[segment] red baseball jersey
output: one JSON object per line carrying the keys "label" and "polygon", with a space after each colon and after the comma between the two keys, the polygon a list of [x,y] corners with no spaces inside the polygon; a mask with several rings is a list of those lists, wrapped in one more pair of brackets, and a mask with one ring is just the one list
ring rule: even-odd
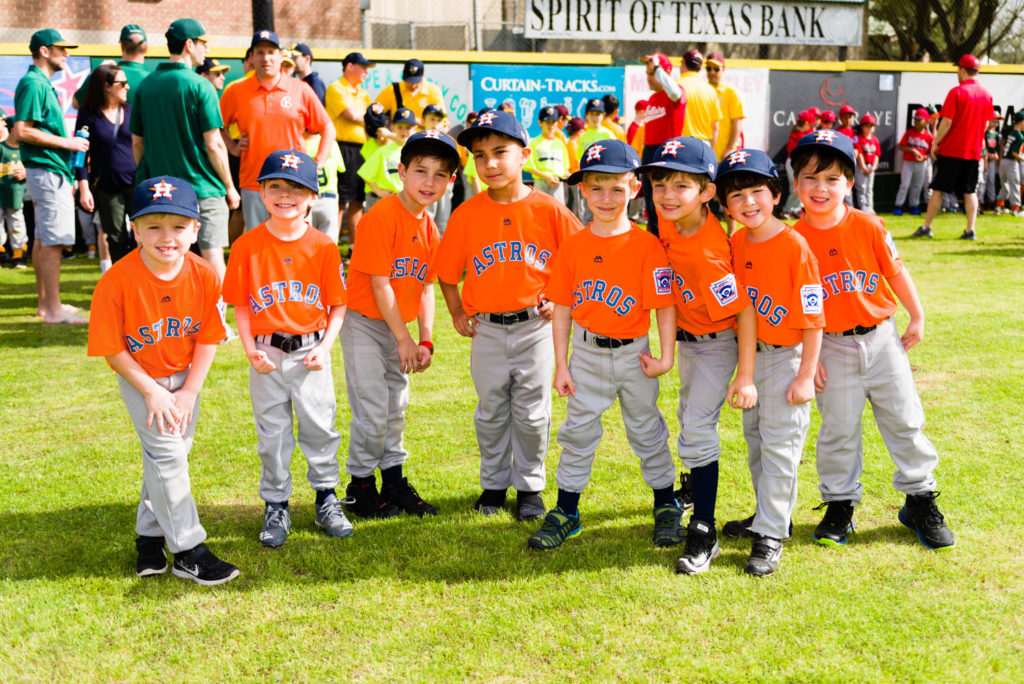
{"label": "red baseball jersey", "polygon": [[[918,131],[912,128],[906,131],[899,142],[899,146],[905,146],[910,147],[918,151],[927,156],[931,148],[934,138],[932,134],[927,129],[924,131]],[[902,156],[905,161],[918,161],[912,153],[904,151]]]}
{"label": "red baseball jersey", "polygon": [[834,129],[838,132],[843,134],[852,139],[856,139],[857,135],[855,129],[851,126],[841,126]]}
{"label": "red baseball jersey", "polygon": [[136,249],[111,267],[99,280],[92,296],[87,352],[89,356],[113,356],[126,349],[151,378],[166,377],[187,369],[191,364],[196,344],[216,344],[224,339],[226,332],[217,306],[221,289],[217,274],[206,260],[187,252],[180,272],[171,280],[158,279],[142,262],[140,250]]}
{"label": "red baseball jersey", "polygon": [[866,164],[872,164],[878,159],[880,152],[880,144],[877,137],[860,135],[855,139],[854,144],[855,149],[860,153]]}
{"label": "red baseball jersey", "polygon": [[967,79],[949,91],[941,109],[941,116],[952,120],[953,124],[939,145],[939,154],[943,156],[974,160],[980,160],[982,151],[984,135],[988,124],[994,114],[992,95],[974,79]]}
{"label": "red baseball jersey", "polygon": [[433,220],[425,212],[422,218],[416,218],[406,209],[397,195],[391,195],[375,204],[361,219],[357,227],[348,283],[349,308],[373,319],[382,320],[383,316],[373,296],[370,276],[388,276],[403,320],[408,323],[417,317],[424,285],[436,279],[431,265],[440,239],[439,233]]}
{"label": "red baseball jersey", "polygon": [[663,91],[656,92],[648,98],[648,105],[644,112],[644,145],[659,145],[671,138],[681,135],[685,121],[686,99],[686,91],[681,88],[682,93],[679,101],[674,101]]}
{"label": "red baseball jersey", "polygon": [[770,344],[792,346],[802,342],[802,329],[825,328],[822,287],[816,259],[802,236],[788,226],[765,242],[749,241],[747,228],[739,229],[732,237],[733,265],[739,285],[746,291],[758,316],[757,336],[760,341]]}
{"label": "red baseball jersey", "polygon": [[442,282],[456,284],[465,276],[462,292],[463,305],[467,314],[512,312],[537,305],[544,294],[551,271],[551,261],[560,246],[568,237],[582,228],[578,219],[559,201],[536,190],[531,190],[528,196],[519,201],[505,204],[492,200],[486,192],[480,193],[461,205],[452,213],[436,254],[434,271]]}
{"label": "red baseball jersey", "polygon": [[738,287],[733,269],[731,247],[718,219],[709,211],[705,223],[694,236],[684,237],[671,227],[671,222],[661,223],[660,237],[674,274],[673,292],[678,327],[698,336],[730,329],[735,325],[735,315],[749,305],[748,296]]}
{"label": "red baseball jersey", "polygon": [[594,334],[617,338],[637,338],[647,334],[650,328],[650,310],[672,306],[672,271],[664,251],[655,236],[631,223],[631,231],[613,236],[600,236],[587,229],[569,237],[555,255],[547,291],[548,298],[555,303],[571,307],[574,322]]}
{"label": "red baseball jersey", "polygon": [[882,219],[848,207],[845,217],[836,225],[827,229],[816,229],[802,219],[793,226],[804,238],[817,259],[823,287],[826,332],[842,332],[858,326],[876,325],[891,316],[897,308],[897,303],[886,281],[898,275],[904,268],[891,234],[885,227]]}
{"label": "red baseball jersey", "polygon": [[343,305],[347,300],[339,251],[331,239],[307,224],[305,232],[297,240],[285,241],[273,236],[265,223],[241,236],[233,243],[223,286],[224,301],[237,306],[249,306],[252,335],[264,335],[276,332],[293,335],[309,333],[326,327],[328,307]]}

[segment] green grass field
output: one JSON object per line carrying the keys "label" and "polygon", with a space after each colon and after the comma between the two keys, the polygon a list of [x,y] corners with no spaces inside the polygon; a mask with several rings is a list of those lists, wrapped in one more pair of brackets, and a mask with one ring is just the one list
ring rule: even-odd
{"label": "green grass field", "polygon": [[[672,573],[679,551],[651,545],[651,499],[615,411],[609,414],[591,485],[580,502],[584,533],[552,553],[531,552],[524,542],[538,525],[517,523],[510,516],[482,519],[470,510],[478,491],[478,457],[472,422],[475,395],[468,375],[469,343],[455,334],[439,296],[435,362],[426,374],[414,376],[406,436],[409,478],[442,513],[435,519],[356,520],[354,537],[332,541],[316,531],[303,458],[294,458],[293,533],[284,547],[269,551],[256,542],[263,508],[257,494],[258,465],[244,356],[237,341],[221,347],[207,383],[191,465],[192,487],[214,551],[242,568],[240,579],[212,590],[168,575],[135,579],[134,521],[141,478],[139,447],[105,362],[85,357],[86,327],[50,327],[36,321],[32,270],[0,272],[0,388],[3,398],[0,450],[0,681],[180,679],[190,681],[312,680],[947,681],[1021,681],[1024,676],[1024,561],[1018,534],[1024,527],[1021,445],[1024,429],[1024,226],[1018,219],[983,217],[977,243],[958,242],[962,216],[945,216],[935,223],[936,240],[905,240],[917,223],[911,217],[890,221],[904,259],[916,279],[928,315],[925,341],[910,353],[929,421],[927,432],[940,451],[940,505],[957,537],[957,548],[941,555],[925,549],[895,518],[903,498],[890,487],[893,468],[873,424],[866,429],[865,502],[856,512],[857,534],[844,549],[819,548],[809,537],[820,516],[814,464],[816,413],[802,463],[794,533],[776,575],[760,580],[742,574],[750,545],[727,540],[709,575],[691,578]],[[718,523],[752,512],[753,503],[738,412],[725,409]],[[87,307],[99,268],[80,257],[63,265],[65,301]],[[661,404],[675,439],[676,371],[662,381]],[[334,367],[343,435],[349,422],[339,347]],[[557,451],[553,436],[546,497],[553,506]],[[564,401],[555,399],[553,433],[564,415]]]}

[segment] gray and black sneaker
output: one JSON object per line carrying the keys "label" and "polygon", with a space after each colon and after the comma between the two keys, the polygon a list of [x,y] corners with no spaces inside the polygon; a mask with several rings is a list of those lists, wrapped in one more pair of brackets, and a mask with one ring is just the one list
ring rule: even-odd
{"label": "gray and black sneaker", "polygon": [[175,554],[175,558],[172,571],[175,576],[194,581],[204,586],[213,586],[225,583],[237,577],[240,573],[237,567],[221,560],[214,555],[202,542],[191,550]]}
{"label": "gray and black sneaker", "polygon": [[693,499],[692,480],[691,473],[687,472],[680,472],[680,488],[674,492],[674,496],[682,511],[685,512],[693,508]]}
{"label": "gray and black sneaker", "polygon": [[752,549],[744,570],[748,574],[760,577],[772,574],[777,568],[781,558],[783,550],[782,541],[763,535],[755,534],[753,538]]}
{"label": "gray and black sneaker", "polygon": [[932,228],[923,225],[918,227],[915,232],[910,236],[913,238],[933,238]]}
{"label": "gray and black sneaker", "polygon": [[483,490],[473,507],[475,511],[486,516],[491,516],[500,514],[503,510],[507,495],[507,490]]}
{"label": "gray and black sneaker", "polygon": [[[752,538],[755,534],[750,530],[755,516],[752,515],[744,519],[729,521],[724,524],[722,530],[723,535],[732,538]],[[788,531],[788,536],[784,537],[783,541],[790,539],[792,535],[793,526],[790,520]]]}
{"label": "gray and black sneaker", "polygon": [[825,514],[813,533],[813,539],[819,544],[829,546],[838,546],[846,543],[848,533],[855,531],[852,519],[855,504],[851,501],[826,501],[813,509],[816,510],[826,508]]}
{"label": "gray and black sneaker", "polygon": [[138,555],[136,577],[143,577],[161,574],[167,571],[168,565],[164,547],[165,539],[161,537],[140,536],[136,538],[135,543]]}
{"label": "gray and black sneaker", "polygon": [[654,507],[653,512],[654,521],[653,540],[654,544],[661,547],[675,546],[682,543],[685,532],[681,523],[683,512],[674,499],[670,504],[666,504]]}
{"label": "gray and black sneaker", "polygon": [[335,537],[346,537],[353,534],[353,526],[344,513],[341,502],[335,494],[329,494],[321,505],[316,507],[315,518],[316,525],[324,529],[328,536]]}
{"label": "gray and black sneaker", "polygon": [[915,532],[920,542],[926,547],[936,550],[946,550],[952,548],[955,544],[954,535],[945,523],[944,519],[935,502],[940,492],[930,492],[925,494],[915,495],[907,495],[905,504],[898,513],[898,518],[901,523]]}
{"label": "gray and black sneaker", "polygon": [[411,515],[422,517],[426,515],[437,515],[436,508],[422,499],[415,488],[408,482],[408,478],[403,478],[395,485],[382,485],[380,493],[381,498],[394,507]]}
{"label": "gray and black sneaker", "polygon": [[541,519],[546,515],[546,510],[543,499],[540,493],[534,492],[527,492],[517,491],[516,512],[516,519],[520,521],[532,521]]}
{"label": "gray and black sneaker", "polygon": [[385,500],[378,491],[375,482],[371,481],[364,484],[349,483],[346,490],[346,496],[349,501],[346,504],[346,509],[351,513],[360,517],[370,519],[386,519],[400,515],[399,508]]}
{"label": "gray and black sneaker", "polygon": [[276,548],[284,544],[291,528],[289,509],[279,503],[266,502],[263,525],[259,534],[259,540],[265,547]]}
{"label": "gray and black sneaker", "polygon": [[721,551],[714,526],[702,520],[691,518],[686,534],[686,542],[682,556],[678,560],[676,566],[676,572],[680,574],[699,574],[707,572],[712,561],[720,555]]}

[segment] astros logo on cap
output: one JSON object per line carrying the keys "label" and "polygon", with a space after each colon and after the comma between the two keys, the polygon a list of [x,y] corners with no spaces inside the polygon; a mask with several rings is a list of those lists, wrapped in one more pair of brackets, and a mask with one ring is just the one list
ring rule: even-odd
{"label": "astros logo on cap", "polygon": [[282,169],[286,168],[290,168],[294,169],[298,172],[298,164],[302,163],[302,160],[295,154],[290,153],[282,157]]}
{"label": "astros logo on cap", "polygon": [[178,189],[164,180],[162,180],[157,184],[150,187],[150,190],[154,191],[153,198],[154,199],[162,198],[173,199],[171,192]]}
{"label": "astros logo on cap", "polygon": [[674,157],[676,156],[676,152],[677,150],[685,147],[686,146],[673,138],[665,143],[663,147],[662,156],[670,155]]}
{"label": "astros logo on cap", "polygon": [[266,30],[261,30],[258,35],[261,39],[265,39],[270,40],[271,36],[270,32]]}
{"label": "astros logo on cap", "polygon": [[431,129],[424,132],[424,137],[435,139],[441,139],[441,133],[435,129]]}
{"label": "astros logo on cap", "polygon": [[729,165],[737,164],[746,164],[746,160],[750,155],[750,153],[741,150],[733,153],[729,155],[728,160]]}
{"label": "astros logo on cap", "polygon": [[815,132],[815,142],[824,142],[831,143],[835,141],[836,134],[833,130],[827,129],[821,129]]}
{"label": "astros logo on cap", "polygon": [[486,114],[480,115],[477,121],[478,125],[486,125],[490,126],[493,122],[497,115],[491,112],[487,112]]}
{"label": "astros logo on cap", "polygon": [[600,160],[601,158],[601,154],[606,148],[598,144],[595,144],[588,149],[585,161]]}

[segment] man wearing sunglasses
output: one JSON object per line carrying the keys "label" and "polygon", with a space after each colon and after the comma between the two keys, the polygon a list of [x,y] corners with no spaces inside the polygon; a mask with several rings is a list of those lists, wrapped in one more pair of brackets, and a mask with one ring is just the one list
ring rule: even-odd
{"label": "man wearing sunglasses", "polygon": [[718,137],[714,148],[717,159],[722,160],[728,155],[742,147],[742,122],[745,117],[742,102],[738,93],[732,86],[722,81],[722,77],[725,69],[725,58],[721,52],[709,53],[705,61],[705,70],[708,83],[717,93],[719,105],[722,115],[719,125]]}

